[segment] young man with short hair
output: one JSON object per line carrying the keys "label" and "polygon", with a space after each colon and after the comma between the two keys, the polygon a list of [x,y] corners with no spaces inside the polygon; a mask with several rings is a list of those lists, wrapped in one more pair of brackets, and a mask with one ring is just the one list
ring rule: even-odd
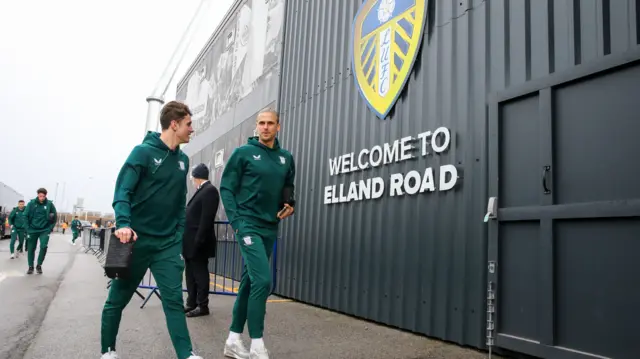
{"label": "young man with short hair", "polygon": [[[13,209],[8,218],[8,222],[10,226],[11,230],[10,249],[11,259],[17,258],[18,254],[23,252],[23,247],[26,237],[27,224],[27,220],[25,210],[25,201],[19,199],[18,206]],[[15,247],[15,243],[18,239],[18,245],[16,249]],[[14,247],[17,252],[18,253],[14,253]]]}
{"label": "young man with short hair", "polygon": [[[280,129],[279,116],[275,110],[267,109],[258,114],[256,124],[258,136],[249,138],[248,143],[234,150],[228,161],[222,174],[220,192],[224,207],[240,247],[241,253],[245,264],[233,311],[233,317],[229,336],[224,347],[224,356],[240,359],[268,359],[268,354],[263,341],[264,320],[267,300],[270,293],[271,275],[269,260],[277,236],[279,221],[293,214],[295,204],[293,192],[294,188],[295,168],[293,157],[289,152],[281,148],[276,135]],[[247,321],[249,334],[252,340],[249,352],[244,346],[240,338],[245,325]]]}
{"label": "young man with short hair", "polygon": [[37,274],[43,274],[42,265],[46,256],[50,235],[57,221],[57,211],[52,201],[47,199],[47,191],[44,187],[37,190],[37,197],[28,203],[25,210],[27,219],[27,224],[28,268],[27,274],[30,275],[34,273],[34,263],[35,251],[39,241],[40,247],[36,269]]}
{"label": "young man with short hair", "polygon": [[170,337],[178,359],[203,359],[194,354],[184,311],[182,289],[184,262],[181,253],[184,228],[189,158],[180,150],[179,145],[188,142],[193,131],[192,127],[191,112],[186,105],[172,100],[162,108],[160,119],[162,133],[149,131],[142,144],[135,146],[117,176],[113,205],[117,225],[115,234],[123,244],[134,240],[129,277],[113,280],[102,314],[101,335],[102,359],[119,359],[116,350],[116,341],[122,313],[149,268],[162,294],[162,304]]}

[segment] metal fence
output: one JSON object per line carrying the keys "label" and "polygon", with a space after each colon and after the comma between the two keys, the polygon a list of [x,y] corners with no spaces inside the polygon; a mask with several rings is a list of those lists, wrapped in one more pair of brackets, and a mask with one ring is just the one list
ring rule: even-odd
{"label": "metal fence", "polygon": [[[241,255],[240,248],[233,231],[228,221],[215,221],[215,228],[217,241],[216,246],[216,256],[209,259],[210,285],[210,294],[221,295],[236,296],[244,267],[244,261]],[[160,299],[159,289],[155,283],[151,271],[148,271],[138,287],[140,289],[150,290],[140,307],[143,308],[151,297],[155,295]],[[277,251],[277,240],[275,241],[270,262],[270,266],[272,275],[271,294],[275,290],[277,282],[276,275]],[[188,291],[184,287],[183,292]]]}
{"label": "metal fence", "polygon": [[101,228],[97,229],[89,228],[84,228],[80,234],[81,238],[81,243],[85,253],[90,253],[96,256],[101,264],[103,264],[106,257],[106,251],[108,247],[108,240],[111,235],[113,228]]}
{"label": "metal fence", "polygon": [[[213,289],[210,293],[227,295],[225,294],[235,295],[244,269],[244,262],[241,255],[240,246],[228,221],[216,221],[215,227],[217,240],[216,257],[209,260],[209,272],[213,274],[211,284]],[[270,261],[272,277],[271,293],[275,290],[277,282],[276,270],[277,256],[277,240],[275,241]]]}
{"label": "metal fence", "polygon": [[[240,246],[228,221],[215,221],[216,241],[216,256],[209,259],[210,285],[210,294],[236,296],[244,268],[244,262],[241,255]],[[97,257],[101,265],[104,265],[109,245],[109,241],[113,228],[106,228],[96,229],[86,228],[81,232],[82,246],[85,253],[90,253]],[[154,295],[161,298],[159,289],[156,284],[150,269],[139,284],[136,293],[143,301],[140,308],[144,308],[146,304]],[[276,287],[277,240],[274,245],[270,263],[272,277],[271,292],[272,294]],[[148,290],[147,296],[143,295],[139,290]],[[107,288],[112,284],[109,280]],[[188,291],[183,287],[184,292]]]}

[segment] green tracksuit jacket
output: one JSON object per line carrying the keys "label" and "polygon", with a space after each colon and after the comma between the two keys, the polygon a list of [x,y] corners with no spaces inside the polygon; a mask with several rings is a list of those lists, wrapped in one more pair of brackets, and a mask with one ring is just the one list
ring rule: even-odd
{"label": "green tracksuit jacket", "polygon": [[277,227],[280,221],[276,214],[281,210],[282,191],[286,187],[290,187],[293,196],[295,172],[295,165],[293,157],[289,152],[281,148],[277,138],[272,149],[260,143],[257,137],[250,137],[247,144],[235,149],[227,162],[221,178],[220,195],[228,218],[234,230],[238,229],[239,220],[243,220],[255,225],[268,228]]}
{"label": "green tracksuit jacket", "polygon": [[72,220],[72,221],[70,225],[70,230],[71,228],[72,232],[76,233],[80,231],[79,227],[81,227],[81,222],[78,220],[76,219]]}
{"label": "green tracksuit jacket", "polygon": [[17,207],[15,207],[10,214],[8,219],[10,225],[14,226],[14,229],[19,230],[26,230],[27,228],[27,221],[26,210],[25,212],[26,207],[21,210]]}
{"label": "green tracksuit jacket", "polygon": [[131,227],[140,237],[144,236],[159,238],[175,237],[181,240],[184,229],[187,187],[186,178],[189,167],[189,158],[179,149],[171,150],[161,141],[159,133],[149,131],[145,137],[143,143],[135,147],[130,154],[117,177],[113,205],[115,211],[117,228]]}
{"label": "green tracksuit jacket", "polygon": [[[57,211],[53,202],[46,198],[44,202],[40,202],[38,198],[35,198],[28,203],[25,210],[27,219],[27,233],[29,234],[47,232],[51,231],[57,221]],[[53,214],[53,218],[49,221],[49,214]]]}

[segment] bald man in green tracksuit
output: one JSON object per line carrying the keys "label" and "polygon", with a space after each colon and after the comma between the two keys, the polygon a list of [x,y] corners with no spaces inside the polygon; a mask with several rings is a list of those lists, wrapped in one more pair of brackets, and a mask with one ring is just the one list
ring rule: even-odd
{"label": "bald man in green tracksuit", "polygon": [[[134,241],[130,267],[130,276],[113,280],[102,314],[101,335],[102,359],[119,359],[116,349],[116,341],[122,314],[148,269],[153,275],[162,296],[162,304],[168,330],[177,359],[203,359],[194,355],[183,305],[183,275],[185,266],[182,254],[182,239],[184,231],[189,159],[178,145],[187,143],[193,130],[190,110],[186,105],[172,100],[164,106],[160,115],[162,133],[148,132],[142,143],[134,148],[121,169],[116,181],[113,205],[117,225],[115,235],[122,242]],[[136,357],[146,357],[141,351]]]}
{"label": "bald man in green tracksuit", "polygon": [[[281,148],[276,136],[280,129],[279,116],[274,110],[264,110],[258,115],[256,123],[259,136],[249,138],[248,144],[235,149],[226,164],[221,178],[220,193],[228,218],[235,233],[245,265],[233,310],[233,317],[228,338],[224,347],[224,356],[240,359],[268,359],[268,354],[263,341],[264,322],[267,299],[270,293],[271,275],[269,260],[277,236],[279,221],[293,214],[295,202],[293,192],[294,188],[295,168],[293,157],[289,152]],[[250,350],[246,349],[240,338],[246,322],[251,340]]]}

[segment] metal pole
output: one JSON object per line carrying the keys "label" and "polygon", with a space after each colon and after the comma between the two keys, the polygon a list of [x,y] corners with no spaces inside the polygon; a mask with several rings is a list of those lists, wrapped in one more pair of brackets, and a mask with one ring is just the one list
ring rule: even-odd
{"label": "metal pole", "polygon": [[57,197],[58,191],[59,182],[56,182],[56,188],[54,198],[54,203],[58,202],[57,201]]}
{"label": "metal pole", "polygon": [[66,182],[63,182],[62,196],[61,200],[60,209],[64,209],[65,208],[64,205],[66,204],[65,199]]}
{"label": "metal pole", "polygon": [[176,73],[186,53],[193,36],[196,25],[202,18],[204,14],[212,2],[212,0],[202,0],[192,18],[175,50],[151,94],[146,100],[148,104],[148,109],[145,130],[145,136],[148,131],[156,131],[161,108],[164,103],[164,96]]}
{"label": "metal pole", "polygon": [[149,96],[146,100],[148,104],[147,117],[146,119],[145,136],[148,131],[156,131],[157,127],[156,125],[159,120],[159,116],[161,108],[164,103],[163,96],[157,97]]}

